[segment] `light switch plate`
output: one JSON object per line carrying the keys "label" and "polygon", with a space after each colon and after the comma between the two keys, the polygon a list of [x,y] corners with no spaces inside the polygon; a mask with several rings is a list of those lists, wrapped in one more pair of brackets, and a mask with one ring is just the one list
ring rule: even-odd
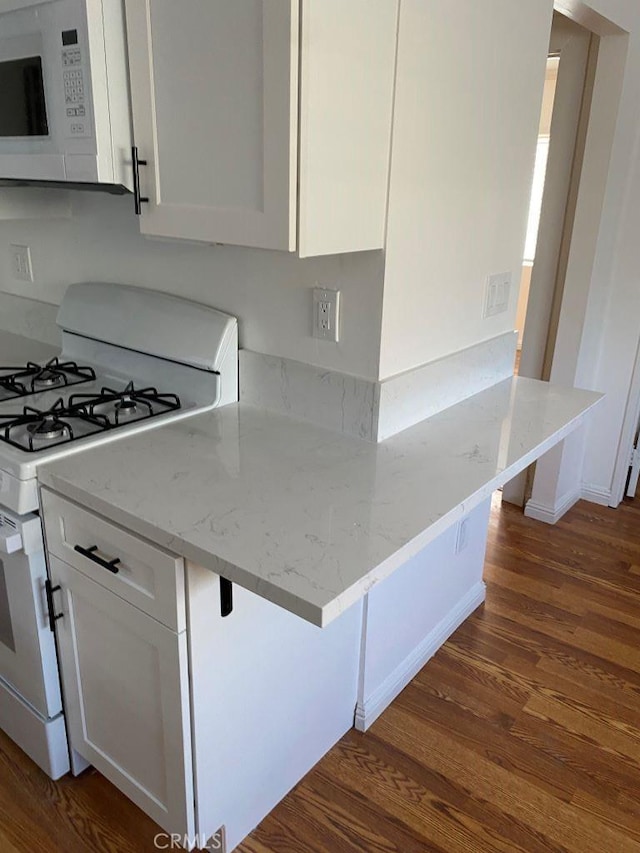
{"label": "light switch plate", "polygon": [[321,288],[314,288],[313,293],[313,337],[335,342],[339,342],[340,304],[340,291]]}
{"label": "light switch plate", "polygon": [[506,272],[497,274],[490,275],[487,280],[483,314],[484,318],[491,317],[508,310],[512,278],[511,272]]}
{"label": "light switch plate", "polygon": [[13,278],[20,281],[33,282],[33,271],[32,267],[30,249],[28,245],[10,244]]}

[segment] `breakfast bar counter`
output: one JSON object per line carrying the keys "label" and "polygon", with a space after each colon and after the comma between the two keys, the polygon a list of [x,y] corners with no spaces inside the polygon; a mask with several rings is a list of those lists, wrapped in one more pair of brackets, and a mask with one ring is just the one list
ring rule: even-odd
{"label": "breakfast bar counter", "polygon": [[579,426],[601,395],[588,391],[561,388],[527,378],[514,378],[498,384],[377,445],[241,404],[234,404],[39,468],[40,483],[138,534],[317,625],[323,627],[482,502],[494,491]]}

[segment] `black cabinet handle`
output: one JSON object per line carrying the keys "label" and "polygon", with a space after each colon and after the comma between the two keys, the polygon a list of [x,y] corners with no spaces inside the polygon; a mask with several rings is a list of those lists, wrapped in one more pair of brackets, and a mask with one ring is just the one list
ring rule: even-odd
{"label": "black cabinet handle", "polygon": [[233,609],[233,592],[232,583],[226,579],[221,577],[219,578],[220,587],[221,616],[226,617],[230,615]]}
{"label": "black cabinet handle", "polygon": [[147,161],[139,158],[137,146],[132,146],[133,183],[134,202],[135,214],[140,217],[142,211],[142,203],[149,203],[149,198],[141,196],[139,166],[147,166]]}
{"label": "black cabinet handle", "polygon": [[120,558],[116,558],[109,561],[102,559],[94,553],[97,549],[96,545],[85,548],[79,545],[75,545],[74,550],[98,565],[114,574],[118,574],[119,570],[117,563],[120,563]]}
{"label": "black cabinet handle", "polygon": [[55,610],[55,606],[53,598],[54,593],[61,590],[61,586],[57,585],[53,588],[51,581],[47,579],[45,582],[45,590],[48,614],[49,624],[51,632],[55,632],[55,622],[64,616],[63,612],[56,614]]}

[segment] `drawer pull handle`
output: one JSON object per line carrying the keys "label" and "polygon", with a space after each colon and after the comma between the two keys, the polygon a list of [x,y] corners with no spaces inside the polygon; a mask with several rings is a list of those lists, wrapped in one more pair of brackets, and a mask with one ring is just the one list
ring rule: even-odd
{"label": "drawer pull handle", "polygon": [[64,613],[55,613],[55,605],[53,597],[55,592],[62,590],[60,585],[53,586],[50,580],[45,580],[45,590],[48,614],[49,626],[52,633],[55,632],[55,622],[64,616]]}
{"label": "drawer pull handle", "polygon": [[120,558],[116,558],[112,560],[108,561],[101,558],[94,553],[97,549],[96,545],[85,548],[79,545],[75,545],[74,550],[98,565],[114,574],[118,574],[119,570],[118,563],[120,563]]}

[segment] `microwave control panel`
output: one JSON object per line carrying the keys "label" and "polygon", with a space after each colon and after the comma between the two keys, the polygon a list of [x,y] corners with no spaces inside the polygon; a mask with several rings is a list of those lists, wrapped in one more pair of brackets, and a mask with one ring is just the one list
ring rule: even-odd
{"label": "microwave control panel", "polygon": [[83,60],[82,50],[79,43],[77,30],[67,30],[62,32],[62,46],[61,56],[63,80],[66,136],[74,138],[92,136],[92,131],[90,117],[88,86]]}

